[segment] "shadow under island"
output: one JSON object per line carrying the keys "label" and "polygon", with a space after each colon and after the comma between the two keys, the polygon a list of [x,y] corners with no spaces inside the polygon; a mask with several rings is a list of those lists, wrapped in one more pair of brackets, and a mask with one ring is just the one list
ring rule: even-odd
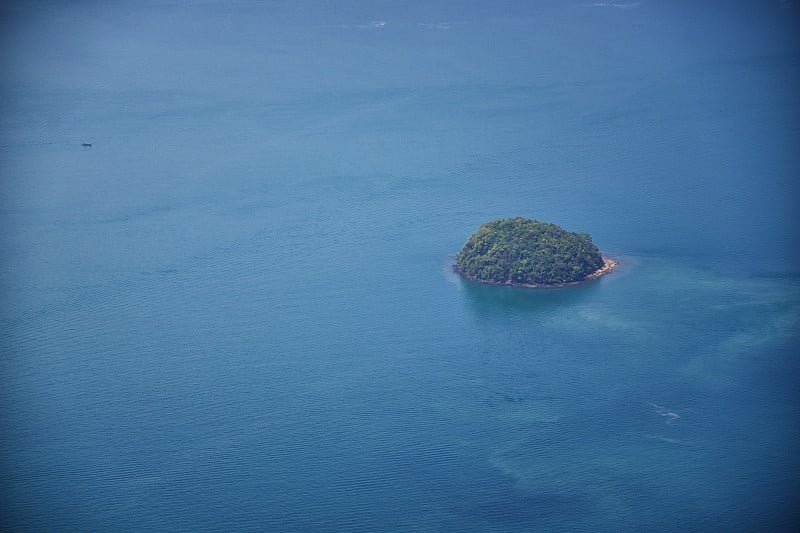
{"label": "shadow under island", "polygon": [[567,306],[573,305],[586,299],[598,290],[600,280],[594,280],[573,286],[545,288],[533,288],[486,284],[466,279],[456,274],[459,279],[459,283],[467,297],[473,311],[480,315],[497,311],[509,311],[529,313],[540,313]]}

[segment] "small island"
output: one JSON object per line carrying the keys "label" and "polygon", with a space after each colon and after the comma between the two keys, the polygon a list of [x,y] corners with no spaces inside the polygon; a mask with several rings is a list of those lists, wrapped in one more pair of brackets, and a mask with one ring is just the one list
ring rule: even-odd
{"label": "small island", "polygon": [[456,257],[454,270],[465,278],[487,284],[520,286],[525,287],[559,287],[573,285],[598,278],[612,271],[617,264],[613,259],[603,257],[587,233],[569,232],[554,224],[519,217],[508,219],[500,219],[485,223],[468,239]]}

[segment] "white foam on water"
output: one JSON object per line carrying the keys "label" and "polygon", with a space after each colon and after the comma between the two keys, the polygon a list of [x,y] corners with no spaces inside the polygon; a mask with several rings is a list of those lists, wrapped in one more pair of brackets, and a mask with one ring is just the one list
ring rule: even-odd
{"label": "white foam on water", "polygon": [[680,444],[684,441],[677,439],[667,437],[660,435],[648,435],[643,436],[648,439],[653,440],[670,444]]}
{"label": "white foam on water", "polygon": [[666,423],[670,424],[679,418],[681,416],[675,412],[668,409],[662,406],[660,406],[651,402],[648,402],[647,405],[651,406],[655,411],[659,415],[666,418]]}

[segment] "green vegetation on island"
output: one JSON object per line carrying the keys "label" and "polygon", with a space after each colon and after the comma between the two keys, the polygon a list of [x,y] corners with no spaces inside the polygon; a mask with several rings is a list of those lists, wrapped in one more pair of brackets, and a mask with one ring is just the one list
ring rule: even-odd
{"label": "green vegetation on island", "polygon": [[604,260],[588,234],[569,232],[556,225],[518,217],[511,219],[500,219],[485,223],[468,239],[456,257],[455,271],[472,280],[494,284],[538,286],[555,286],[575,283],[597,277],[611,270],[615,264],[612,260]]}

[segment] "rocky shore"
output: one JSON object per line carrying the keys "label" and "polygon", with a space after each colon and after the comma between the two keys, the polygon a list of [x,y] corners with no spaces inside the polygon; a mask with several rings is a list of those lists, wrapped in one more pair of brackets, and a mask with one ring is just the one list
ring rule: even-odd
{"label": "rocky shore", "polygon": [[477,282],[490,285],[497,285],[530,288],[554,288],[574,286],[595,280],[613,271],[618,265],[618,261],[612,258],[607,257],[603,257],[603,266],[599,269],[586,276],[583,280],[565,283],[547,284],[529,284],[515,283],[510,281],[502,282],[485,281],[466,274],[459,267],[457,263],[453,264],[454,271],[466,279]]}

